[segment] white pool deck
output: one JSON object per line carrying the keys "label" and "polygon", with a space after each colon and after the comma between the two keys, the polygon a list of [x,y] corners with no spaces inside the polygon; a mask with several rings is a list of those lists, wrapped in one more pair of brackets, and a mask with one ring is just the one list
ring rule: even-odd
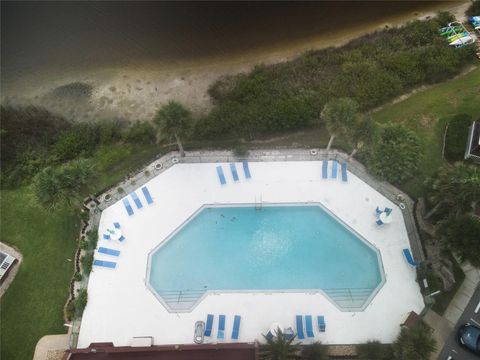
{"label": "white pool deck", "polygon": [[[113,270],[95,267],[90,276],[88,287],[88,303],[83,316],[77,348],[83,348],[94,342],[113,342],[115,346],[129,346],[133,337],[152,336],[155,345],[193,343],[194,323],[199,320],[205,321],[208,313],[215,314],[214,330],[211,338],[206,338],[206,342],[216,343],[218,314],[226,314],[226,342],[230,341],[234,314],[242,317],[239,342],[251,342],[262,337],[274,322],[295,328],[295,315],[324,315],[327,326],[325,333],[319,333],[315,325],[315,339],[327,344],[353,344],[375,339],[385,343],[392,342],[400,331],[400,324],[409,311],[421,312],[424,306],[414,269],[407,264],[401,250],[410,247],[401,211],[397,206],[354,175],[348,172],[348,183],[343,183],[339,172],[337,179],[322,179],[322,161],[249,162],[252,179],[245,180],[241,163],[236,163],[240,181],[233,181],[228,163],[176,164],[146,184],[154,200],[153,205],[146,205],[140,189],[136,191],[145,206],[139,210],[129,198],[135,215],[128,217],[121,200],[102,212],[99,230],[100,236],[114,222],[119,222],[126,240],[122,243],[99,240],[99,245],[121,250],[119,258],[95,255],[99,259],[117,261],[117,268]],[[148,253],[204,204],[253,204],[261,198],[264,203],[292,203],[319,202],[375,246],[381,253],[386,282],[363,312],[343,312],[320,293],[217,293],[208,295],[189,313],[169,313],[145,284]],[[375,224],[375,209],[377,205],[394,209],[392,222],[380,228]],[[222,165],[227,181],[226,186],[220,184],[216,171],[217,165]],[[214,261],[214,259],[196,259],[196,261]]]}

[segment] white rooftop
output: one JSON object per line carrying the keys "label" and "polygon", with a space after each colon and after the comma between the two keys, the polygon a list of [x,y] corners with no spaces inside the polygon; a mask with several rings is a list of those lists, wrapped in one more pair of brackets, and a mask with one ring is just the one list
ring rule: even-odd
{"label": "white rooftop", "polygon": [[[326,332],[320,334],[315,326],[315,339],[327,344],[353,344],[375,339],[385,343],[392,342],[400,331],[400,325],[409,311],[421,312],[424,306],[420,289],[415,280],[416,272],[403,258],[402,249],[410,247],[401,210],[394,204],[350,172],[346,183],[342,182],[340,173],[336,179],[322,179],[322,163],[318,161],[283,162],[249,162],[252,179],[245,179],[241,163],[236,165],[240,180],[234,183],[228,163],[176,164],[151,180],[146,184],[154,200],[153,204],[147,206],[140,190],[136,191],[143,203],[143,209],[137,209],[131,197],[128,198],[135,214],[129,217],[121,200],[103,211],[99,228],[99,245],[122,251],[118,259],[97,253],[94,258],[117,262],[116,269],[94,267],[88,283],[88,303],[83,316],[78,343],[79,348],[87,347],[91,342],[112,342],[117,346],[131,346],[133,337],[152,336],[155,345],[183,343],[193,343],[194,325],[197,320],[206,321],[207,313],[216,314],[212,339],[206,338],[206,342],[216,342],[217,314],[226,314],[226,342],[230,341],[234,314],[242,317],[239,342],[250,342],[263,339],[262,334],[268,331],[272,323],[277,322],[295,329],[295,314],[325,315]],[[343,312],[320,292],[298,293],[210,293],[189,313],[170,313],[146,286],[148,253],[204,204],[252,204],[260,200],[267,203],[292,203],[319,202],[380,250],[386,282],[363,312]],[[380,228],[375,223],[375,207],[393,207],[393,221]],[[122,242],[102,240],[102,236],[113,222],[119,222],[126,240]],[[217,165],[222,165],[227,181],[226,185],[220,185],[216,170]]]}

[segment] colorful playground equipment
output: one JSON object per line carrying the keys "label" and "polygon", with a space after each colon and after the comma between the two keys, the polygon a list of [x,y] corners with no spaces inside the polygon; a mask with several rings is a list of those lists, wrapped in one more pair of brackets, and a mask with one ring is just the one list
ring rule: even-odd
{"label": "colorful playground equipment", "polygon": [[457,48],[465,46],[474,43],[475,39],[461,23],[457,22],[453,22],[444,27],[439,30],[439,34],[446,39],[449,45]]}

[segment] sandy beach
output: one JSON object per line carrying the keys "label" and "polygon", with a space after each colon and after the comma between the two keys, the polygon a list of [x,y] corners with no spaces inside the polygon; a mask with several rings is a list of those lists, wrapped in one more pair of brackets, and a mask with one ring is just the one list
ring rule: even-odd
{"label": "sandy beach", "polygon": [[[95,68],[74,70],[51,69],[18,79],[14,84],[10,84],[2,93],[2,103],[42,105],[73,120],[88,121],[104,119],[150,120],[160,106],[170,100],[176,100],[185,104],[196,114],[206,113],[212,105],[207,93],[208,87],[221,76],[250,71],[256,65],[283,62],[296,57],[306,51],[319,49],[331,46],[340,46],[359,36],[388,27],[399,26],[411,20],[428,18],[440,10],[447,10],[455,14],[461,20],[470,2],[448,2],[439,4],[424,12],[417,11],[406,14],[388,16],[350,27],[333,29],[318,35],[306,37],[300,41],[276,44],[262,49],[231,55],[224,53],[195,60],[147,61],[136,62],[132,65],[118,66],[103,66]],[[57,87],[76,82],[84,83],[91,86],[91,93],[84,99],[66,98],[59,99],[49,95]]]}

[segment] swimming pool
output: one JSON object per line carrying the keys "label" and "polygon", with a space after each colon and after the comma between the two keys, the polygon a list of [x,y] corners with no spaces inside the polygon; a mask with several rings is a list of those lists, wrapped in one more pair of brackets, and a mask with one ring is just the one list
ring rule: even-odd
{"label": "swimming pool", "polygon": [[384,279],[380,255],[377,250],[319,205],[264,205],[260,210],[254,206],[230,206],[224,207],[204,206],[151,253],[147,273],[147,285],[170,311],[189,311],[207,291],[249,291],[322,291],[342,310],[357,310],[364,307],[376,289],[382,284]]}

